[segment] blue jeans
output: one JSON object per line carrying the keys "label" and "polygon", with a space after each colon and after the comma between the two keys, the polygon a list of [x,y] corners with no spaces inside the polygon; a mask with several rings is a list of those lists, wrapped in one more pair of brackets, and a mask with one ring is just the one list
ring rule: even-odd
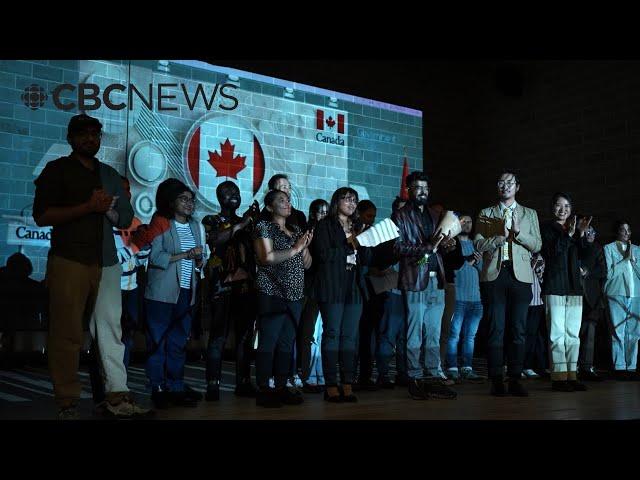
{"label": "blue jeans", "polygon": [[359,322],[362,311],[362,303],[334,303],[318,302],[322,316],[323,328],[321,351],[326,386],[338,386],[338,361],[340,365],[341,384],[352,384],[355,371],[356,341],[358,333]]}
{"label": "blue jeans", "polygon": [[421,353],[424,354],[424,369],[428,376],[438,376],[441,371],[440,342],[441,323],[445,305],[444,300],[444,289],[437,289],[437,279],[433,276],[429,282],[427,288],[422,292],[403,291],[403,297],[405,301],[407,374],[411,378],[423,378],[424,374],[421,362]]}
{"label": "blue jeans", "polygon": [[614,366],[615,370],[635,370],[637,365],[638,347],[638,342],[640,338],[640,297],[608,296],[608,301],[610,313],[612,332],[612,353]]}
{"label": "blue jeans", "polygon": [[401,341],[400,336],[404,337],[403,326],[404,328],[404,306],[402,296],[389,291],[384,304],[384,313],[379,326],[378,341],[376,352],[376,363],[378,372],[378,376],[383,378],[387,376],[389,371],[389,363],[393,355],[394,347],[396,350],[396,370],[401,374],[406,372],[405,347],[405,342]]}
{"label": "blue jeans", "polygon": [[152,389],[160,388],[171,391],[184,391],[184,367],[186,356],[185,349],[191,327],[191,289],[181,288],[177,304],[146,300],[147,310],[147,342],[149,354],[146,365],[146,374],[150,381]]}
{"label": "blue jeans", "polygon": [[483,312],[483,307],[481,302],[472,302],[456,301],[454,313],[451,322],[447,345],[446,363],[448,368],[457,368],[458,364],[458,342],[460,341],[462,345],[462,367],[472,367],[473,354],[475,338]]}

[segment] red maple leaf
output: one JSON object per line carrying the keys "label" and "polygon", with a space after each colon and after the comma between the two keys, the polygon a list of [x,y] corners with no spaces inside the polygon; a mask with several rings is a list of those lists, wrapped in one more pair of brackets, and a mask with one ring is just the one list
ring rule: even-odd
{"label": "red maple leaf", "polygon": [[220,144],[222,155],[218,154],[217,149],[213,153],[209,150],[209,162],[216,171],[218,177],[229,177],[237,179],[237,174],[246,167],[245,162],[247,156],[236,155],[234,159],[235,144],[233,146],[227,137],[226,142]]}
{"label": "red maple leaf", "polygon": [[333,127],[335,124],[336,123],[334,119],[330,116],[326,121],[326,124],[330,127],[328,128],[333,128]]}

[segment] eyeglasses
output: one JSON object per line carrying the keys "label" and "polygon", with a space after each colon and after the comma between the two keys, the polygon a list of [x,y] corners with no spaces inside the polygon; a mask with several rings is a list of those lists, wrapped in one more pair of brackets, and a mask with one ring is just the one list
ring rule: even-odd
{"label": "eyeglasses", "polygon": [[345,197],[341,198],[341,201],[345,201],[343,202],[348,203],[356,204],[358,203],[357,199],[354,197]]}
{"label": "eyeglasses", "polygon": [[498,181],[497,184],[497,186],[501,188],[506,186],[509,188],[510,188],[516,185],[517,182],[513,181],[509,182],[502,181]]}
{"label": "eyeglasses", "polygon": [[429,187],[427,186],[418,186],[414,185],[410,187],[410,188],[418,192],[425,192],[429,191]]}
{"label": "eyeglasses", "polygon": [[195,204],[195,199],[191,197],[185,196],[179,196],[176,198],[182,202],[182,203],[187,204]]}

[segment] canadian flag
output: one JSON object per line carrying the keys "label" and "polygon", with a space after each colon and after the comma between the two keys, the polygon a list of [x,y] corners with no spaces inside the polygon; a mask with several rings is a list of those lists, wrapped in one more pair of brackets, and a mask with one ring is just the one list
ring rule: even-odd
{"label": "canadian flag", "polygon": [[316,112],[316,130],[327,130],[343,134],[345,133],[345,114],[339,113],[317,109]]}
{"label": "canadian flag", "polygon": [[400,198],[404,201],[408,201],[409,199],[408,191],[407,190],[406,179],[409,174],[409,167],[408,162],[406,156],[404,158],[403,172],[402,175],[400,191]]}

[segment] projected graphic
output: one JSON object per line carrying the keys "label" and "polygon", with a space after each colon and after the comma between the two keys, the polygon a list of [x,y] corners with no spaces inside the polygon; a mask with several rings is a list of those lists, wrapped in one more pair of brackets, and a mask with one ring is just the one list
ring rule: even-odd
{"label": "projected graphic", "polygon": [[4,265],[7,256],[20,249],[33,261],[35,279],[44,275],[48,245],[47,231],[35,240],[24,233],[38,231],[31,218],[35,178],[49,161],[71,153],[66,140],[66,127],[70,117],[82,110],[103,122],[104,133],[98,157],[130,179],[135,215],[146,223],[155,210],[155,192],[159,183],[170,177],[179,178],[196,191],[196,218],[219,211],[215,190],[219,183],[228,179],[238,183],[242,196],[241,212],[255,200],[262,204],[269,178],[276,173],[288,174],[292,187],[292,204],[305,212],[315,198],[329,199],[336,188],[349,185],[358,191],[361,199],[370,198],[378,207],[379,219],[389,215],[391,203],[399,191],[404,163],[412,170],[422,166],[422,112],[411,109],[346,94],[195,61],[52,61],[0,61],[0,264]]}

